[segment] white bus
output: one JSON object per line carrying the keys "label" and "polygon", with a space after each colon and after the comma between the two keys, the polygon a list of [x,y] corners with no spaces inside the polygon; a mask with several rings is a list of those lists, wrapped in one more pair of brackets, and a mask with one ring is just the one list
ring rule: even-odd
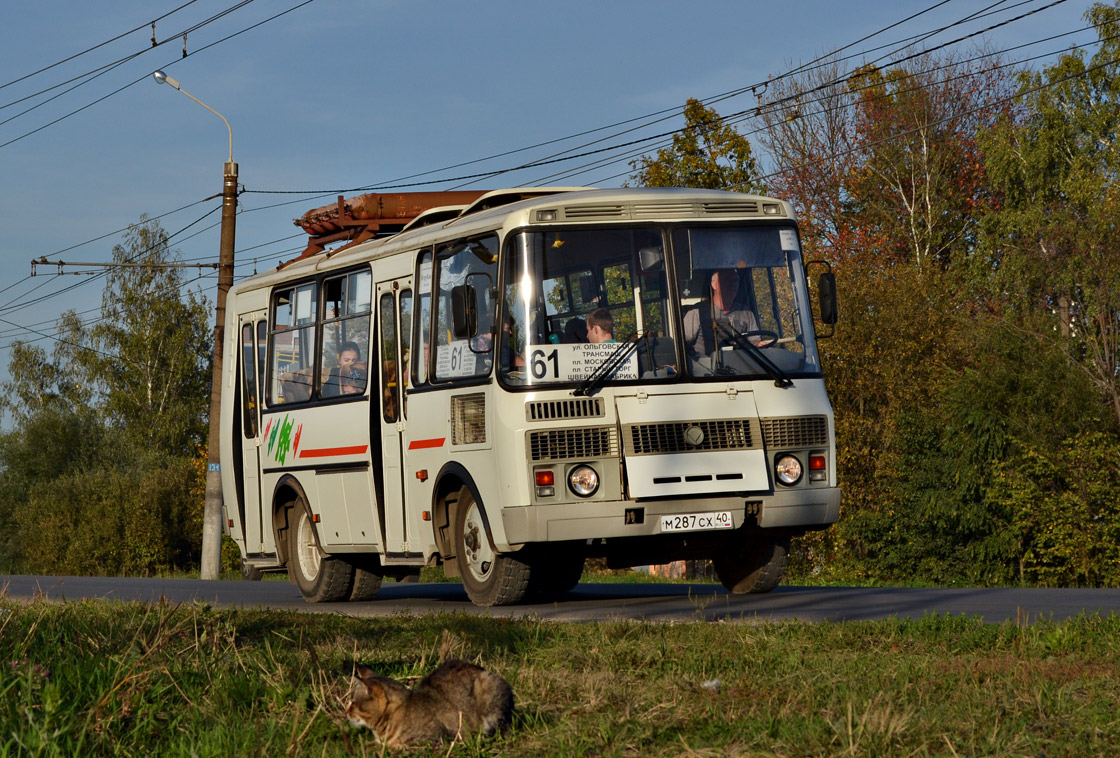
{"label": "white bus", "polygon": [[[806,267],[792,208],[782,200],[720,191],[681,189],[521,189],[484,194],[472,204],[430,209],[391,235],[369,232],[340,251],[318,252],[245,280],[228,292],[222,397],[221,458],[225,525],[250,571],[286,570],[308,602],[370,599],[387,576],[403,580],[440,563],[448,576],[459,576],[471,601],[486,606],[559,596],[576,586],[587,557],[605,558],[611,568],[657,564],[683,559],[710,559],[721,582],[732,592],[766,592],[781,581],[791,537],[835,523],[840,509],[833,416],[822,378]],[[821,274],[817,321],[836,323],[832,273]]]}

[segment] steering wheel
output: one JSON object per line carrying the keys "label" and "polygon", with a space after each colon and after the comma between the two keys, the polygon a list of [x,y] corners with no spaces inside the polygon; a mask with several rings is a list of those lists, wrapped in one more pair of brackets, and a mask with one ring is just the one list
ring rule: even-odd
{"label": "steering wheel", "polygon": [[[779,335],[773,331],[765,330],[752,330],[739,333],[739,337],[752,341],[755,346],[763,349],[771,347],[777,343],[779,339]],[[720,343],[721,347],[735,345],[736,341],[734,338],[728,336],[723,338]]]}

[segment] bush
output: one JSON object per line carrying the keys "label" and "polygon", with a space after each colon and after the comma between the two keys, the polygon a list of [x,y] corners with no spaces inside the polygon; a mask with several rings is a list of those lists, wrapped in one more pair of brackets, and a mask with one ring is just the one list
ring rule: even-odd
{"label": "bush", "polygon": [[190,459],[170,458],[140,469],[99,469],[74,472],[34,485],[26,502],[14,507],[26,569],[32,573],[90,575],[146,575],[191,566],[200,550],[201,532],[201,509],[191,491],[197,491],[197,468]]}
{"label": "bush", "polygon": [[1116,494],[1120,489],[1120,438],[1100,433],[1088,433],[1065,441],[1055,453],[1028,449],[1000,465],[987,498],[992,507],[1009,511],[1013,520],[1012,532],[1019,543],[1021,580],[1047,586],[1120,586],[1120,503]]}

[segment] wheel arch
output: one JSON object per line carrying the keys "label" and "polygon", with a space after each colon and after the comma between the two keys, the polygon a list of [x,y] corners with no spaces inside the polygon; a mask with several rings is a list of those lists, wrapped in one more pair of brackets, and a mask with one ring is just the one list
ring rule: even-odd
{"label": "wheel arch", "polygon": [[286,530],[290,527],[289,518],[289,513],[296,502],[301,501],[310,509],[310,501],[305,490],[296,477],[290,474],[286,474],[279,479],[274,488],[272,499],[272,525],[279,566],[286,566],[289,558],[288,552],[288,542],[285,538]]}
{"label": "wheel arch", "polygon": [[432,508],[434,536],[439,553],[444,562],[445,570],[456,572],[454,531],[458,494],[463,487],[467,488],[479,506],[479,511],[484,522],[492,547],[494,542],[493,531],[485,503],[481,497],[474,479],[464,466],[458,462],[452,461],[445,464],[437,474],[433,491]]}

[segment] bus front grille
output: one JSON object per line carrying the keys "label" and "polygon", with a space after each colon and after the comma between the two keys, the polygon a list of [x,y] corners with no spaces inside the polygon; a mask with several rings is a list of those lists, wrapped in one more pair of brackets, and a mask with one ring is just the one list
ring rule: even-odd
{"label": "bus front grille", "polygon": [[530,456],[533,461],[555,461],[581,459],[592,459],[618,456],[617,435],[613,427],[594,427],[561,429],[529,433],[529,446]]}
{"label": "bus front grille", "polygon": [[575,398],[561,400],[535,401],[526,404],[526,415],[528,421],[540,421],[562,419],[589,418],[604,417],[602,398]]}
{"label": "bus front grille", "polygon": [[776,418],[761,419],[761,427],[767,449],[784,448],[825,447],[829,444],[827,418],[823,416],[806,416],[804,417]]}
{"label": "bus front grille", "polygon": [[626,433],[628,455],[635,455],[752,449],[760,446],[760,436],[751,419],[728,419],[703,421],[639,424],[628,427]]}

